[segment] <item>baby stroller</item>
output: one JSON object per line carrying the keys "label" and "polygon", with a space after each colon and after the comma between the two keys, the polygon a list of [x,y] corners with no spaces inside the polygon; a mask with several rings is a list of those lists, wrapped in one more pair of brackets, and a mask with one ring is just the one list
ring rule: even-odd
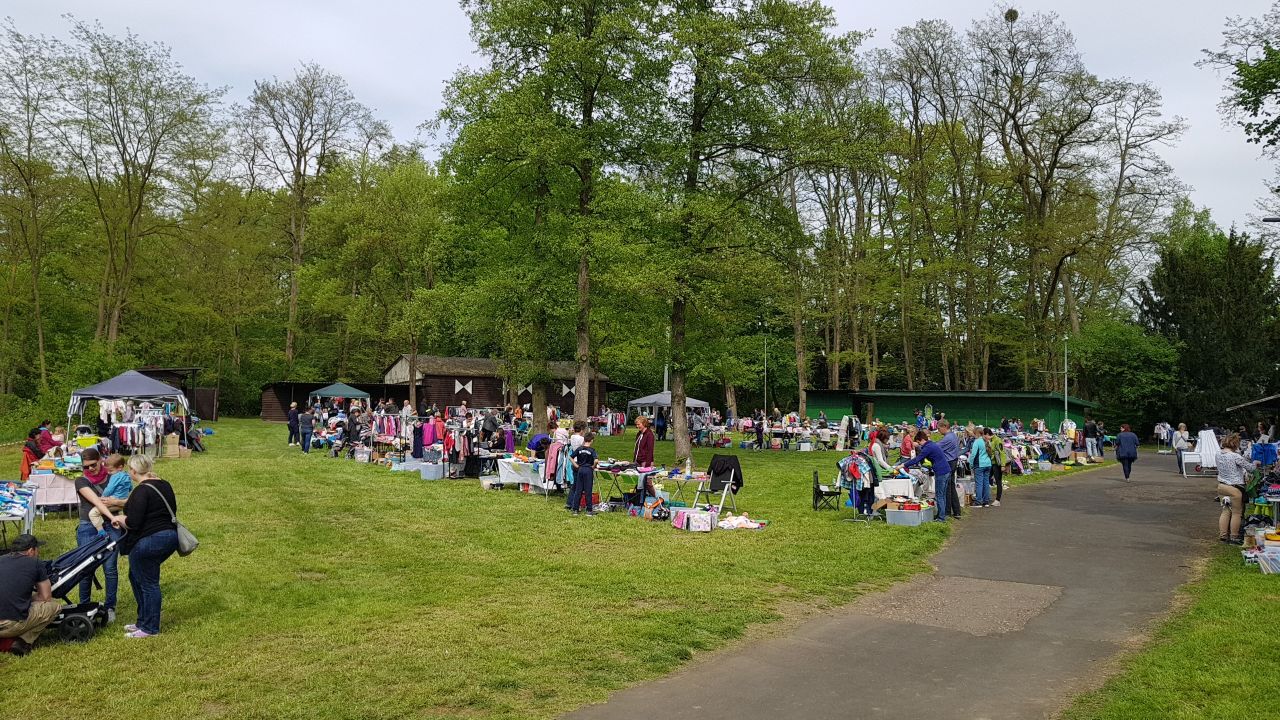
{"label": "baby stroller", "polygon": [[97,602],[72,603],[68,597],[83,579],[92,578],[95,586],[99,586],[96,579],[96,573],[111,553],[117,550],[118,540],[106,534],[101,534],[88,544],[76,548],[51,561],[46,562],[46,569],[51,585],[51,593],[53,597],[66,603],[55,619],[47,626],[47,630],[58,631],[63,640],[71,642],[86,642],[92,638],[96,631],[106,625],[108,613],[103,605]]}

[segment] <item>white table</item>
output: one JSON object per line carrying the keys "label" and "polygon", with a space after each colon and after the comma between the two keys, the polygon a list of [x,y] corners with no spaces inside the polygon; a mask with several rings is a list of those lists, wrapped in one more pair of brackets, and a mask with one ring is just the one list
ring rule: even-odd
{"label": "white table", "polygon": [[510,484],[514,485],[527,484],[538,488],[547,496],[554,487],[553,483],[545,479],[542,471],[545,466],[545,462],[527,463],[511,458],[502,458],[497,460],[499,480],[503,485]]}

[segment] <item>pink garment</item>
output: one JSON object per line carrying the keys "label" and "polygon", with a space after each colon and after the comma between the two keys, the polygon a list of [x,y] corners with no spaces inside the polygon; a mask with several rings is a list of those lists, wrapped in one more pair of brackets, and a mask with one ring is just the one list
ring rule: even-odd
{"label": "pink garment", "polygon": [[423,425],[423,441],[424,447],[429,447],[437,442],[435,423],[431,422],[428,422]]}

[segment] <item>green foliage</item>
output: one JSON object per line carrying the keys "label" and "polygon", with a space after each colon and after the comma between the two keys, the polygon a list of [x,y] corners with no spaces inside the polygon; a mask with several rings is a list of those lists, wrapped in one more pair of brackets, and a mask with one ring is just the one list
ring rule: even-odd
{"label": "green foliage", "polygon": [[1081,384],[1090,397],[1098,398],[1099,405],[1094,411],[1094,416],[1106,422],[1109,427],[1118,427],[1126,421],[1136,428],[1148,428],[1166,418],[1168,398],[1177,383],[1179,355],[1174,345],[1161,335],[1146,332],[1139,326],[1130,322],[1100,318],[1084,324],[1080,334],[1070,340],[1070,350]]}
{"label": "green foliage", "polygon": [[1195,426],[1205,421],[1223,419],[1224,408],[1263,396],[1279,380],[1272,350],[1280,336],[1280,285],[1276,279],[1274,258],[1264,245],[1236,232],[1225,233],[1210,221],[1207,211],[1195,212],[1185,202],[1173,214],[1160,238],[1159,258],[1149,277],[1137,286],[1137,299],[1143,323],[1180,349],[1177,378],[1171,391],[1170,409],[1175,421]]}

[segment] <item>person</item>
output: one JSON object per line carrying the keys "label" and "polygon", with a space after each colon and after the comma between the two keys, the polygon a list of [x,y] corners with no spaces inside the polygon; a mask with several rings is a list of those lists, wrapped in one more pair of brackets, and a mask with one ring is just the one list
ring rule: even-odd
{"label": "person", "polygon": [[927,460],[931,463],[934,474],[934,491],[936,506],[935,522],[947,522],[947,507],[948,489],[951,478],[952,469],[944,451],[937,442],[931,440],[927,431],[919,428],[914,435],[914,444],[918,446],[918,454],[914,457],[899,464],[897,468],[908,468],[916,466]]}
{"label": "person", "polygon": [[640,416],[634,421],[637,428],[637,433],[633,461],[639,467],[652,467],[654,462],[654,436],[647,417]]}
{"label": "person", "polygon": [[489,409],[485,415],[482,424],[481,437],[483,442],[496,442],[498,433],[501,426],[496,409]]}
{"label": "person", "polygon": [[138,609],[137,623],[125,626],[127,638],[147,638],[160,633],[162,602],[160,582],[161,565],[179,548],[175,521],[178,505],[171,484],[153,474],[152,460],[144,455],[133,455],[129,461],[130,477],[137,485],[125,505],[121,516],[115,518],[115,527],[128,531],[121,542],[122,550],[130,558],[129,579]]}
{"label": "person", "polygon": [[668,428],[668,423],[665,410],[659,409],[656,417],[654,421],[654,425],[656,432],[657,440],[665,441]]}
{"label": "person", "polygon": [[1226,499],[1219,516],[1219,541],[1238,545],[1242,543],[1241,525],[1244,500],[1244,491],[1248,475],[1259,463],[1249,461],[1239,454],[1240,438],[1239,434],[1232,434],[1221,442],[1221,451],[1217,457],[1218,484],[1217,489],[1219,496]]}
{"label": "person", "polygon": [[894,473],[894,468],[888,461],[886,445],[889,435],[888,431],[882,427],[871,434],[870,443],[870,456],[877,473],[883,477]]}
{"label": "person", "polygon": [[27,438],[23,445],[21,452],[20,465],[20,479],[23,483],[27,482],[31,474],[32,466],[39,461],[43,456],[39,449],[37,440],[39,433],[39,428],[33,428],[28,433]]}
{"label": "person", "polygon": [[903,430],[901,443],[899,449],[900,457],[900,461],[906,461],[916,456],[916,450],[912,438],[913,432],[907,428]]}
{"label": "person", "polygon": [[585,420],[574,420],[572,424],[572,433],[569,439],[569,449],[570,453],[574,452],[584,444],[587,424]]}
{"label": "person", "polygon": [[996,496],[991,505],[998,508],[1001,504],[1003,485],[1003,477],[1008,461],[1008,453],[1002,439],[995,436],[991,428],[983,428],[984,439],[989,445],[992,452],[991,478],[996,487]]}
{"label": "person", "polygon": [[[132,489],[132,483],[128,472],[126,459],[122,455],[112,454],[106,459],[105,464],[110,475],[102,492],[102,498],[112,498],[121,501],[121,507]],[[89,513],[89,518],[96,530],[101,531],[106,523],[106,518],[98,508],[94,507]]]}
{"label": "person", "polygon": [[989,507],[991,503],[990,489],[994,452],[988,437],[976,429],[968,431],[971,439],[969,454],[970,465],[973,470],[973,474],[975,486],[975,507]]}
{"label": "person", "polygon": [[1139,439],[1136,434],[1132,432],[1129,424],[1125,423],[1121,425],[1121,431],[1115,441],[1117,459],[1121,464],[1125,481],[1129,480],[1132,466],[1138,456]]}
{"label": "person", "polygon": [[573,488],[570,494],[570,506],[574,515],[578,515],[584,497],[587,505],[586,516],[595,516],[594,507],[592,501],[594,470],[598,456],[592,445],[596,434],[588,432],[584,438],[582,445],[572,452],[572,462],[575,473]]}
{"label": "person", "polygon": [[705,422],[703,417],[699,412],[691,411],[688,415],[688,427],[693,445],[702,445],[705,434]]}
{"label": "person", "polygon": [[300,439],[299,434],[299,414],[297,402],[291,402],[287,417],[288,419],[288,427],[289,433],[288,446],[292,447],[297,445]]}
{"label": "person", "polygon": [[1098,456],[1100,458],[1105,458],[1105,450],[1106,430],[1104,421],[1099,420],[1097,423],[1097,434]]}
{"label": "person", "polygon": [[948,499],[947,508],[951,516],[957,518],[961,517],[959,492],[956,485],[954,471],[960,458],[964,453],[959,436],[951,428],[950,422],[944,419],[939,425],[938,429],[941,434],[938,444],[946,457],[950,468],[946,490]]}
{"label": "person", "polygon": [[1268,442],[1270,438],[1267,434],[1267,430],[1264,426],[1263,422],[1259,421],[1256,425],[1254,436],[1255,441],[1263,443]]}
{"label": "person", "polygon": [[53,438],[52,433],[50,429],[52,425],[51,420],[46,419],[41,421],[38,428],[37,445],[39,449],[39,457],[42,458],[58,444]]}
{"label": "person", "polygon": [[302,452],[309,453],[311,448],[312,438],[315,426],[315,417],[309,408],[298,417],[300,442],[302,447]]}
{"label": "person", "polygon": [[1178,473],[1184,473],[1183,462],[1183,455],[1190,447],[1190,437],[1185,423],[1179,423],[1178,427],[1174,434],[1172,445],[1176,455]]}
{"label": "person", "polygon": [[1084,434],[1086,446],[1086,452],[1089,458],[1093,458],[1098,457],[1098,443],[1097,439],[1098,433],[1098,427],[1092,416],[1086,416],[1086,420],[1084,430]]}
{"label": "person", "polygon": [[21,656],[28,653],[40,634],[60,612],[62,604],[53,599],[45,563],[39,559],[39,548],[43,543],[31,534],[20,534],[11,544],[8,553],[0,557],[0,638],[16,638],[9,650],[11,654]]}
{"label": "person", "polygon": [[[96,540],[101,530],[93,525],[90,513],[97,509],[106,523],[112,523],[117,519],[111,510],[123,508],[125,501],[117,498],[102,499],[102,495],[107,484],[108,469],[96,449],[90,448],[82,451],[82,477],[76,480],[74,485],[79,501],[79,523],[76,529],[77,546],[84,546]],[[104,605],[109,623],[114,621],[118,590],[118,554],[114,552],[102,564],[105,581],[104,586],[105,593]],[[84,603],[91,601],[93,577],[87,577],[79,583],[79,602]]]}

